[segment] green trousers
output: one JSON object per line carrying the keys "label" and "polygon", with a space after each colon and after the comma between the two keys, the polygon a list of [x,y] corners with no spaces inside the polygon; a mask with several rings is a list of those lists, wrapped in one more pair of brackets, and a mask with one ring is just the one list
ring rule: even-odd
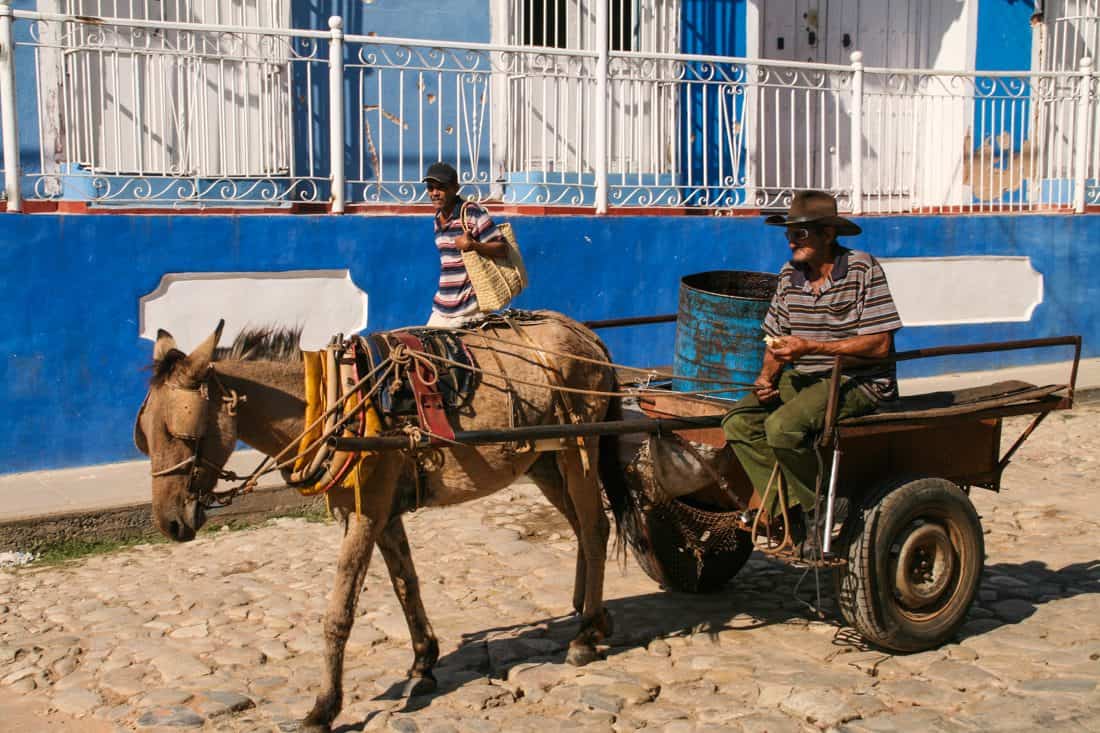
{"label": "green trousers", "polygon": [[[788,506],[802,505],[807,510],[813,509],[818,463],[814,448],[814,442],[823,429],[825,411],[829,390],[828,375],[818,376],[787,369],[781,375],[778,386],[779,398],[768,403],[761,403],[752,392],[740,400],[724,418],[722,425],[726,438],[749,477],[757,494],[762,498],[777,461],[786,480]],[[839,418],[854,417],[872,412],[876,406],[875,400],[851,380],[843,380],[838,405]],[[774,486],[764,510],[771,516],[777,509],[777,494]]]}

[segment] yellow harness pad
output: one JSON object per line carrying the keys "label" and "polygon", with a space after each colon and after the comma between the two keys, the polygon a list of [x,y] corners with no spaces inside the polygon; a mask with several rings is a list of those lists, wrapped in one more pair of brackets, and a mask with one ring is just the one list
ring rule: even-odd
{"label": "yellow harness pad", "polygon": [[[323,421],[317,421],[329,408],[326,397],[328,379],[339,379],[339,374],[331,374],[323,351],[302,351],[305,370],[304,382],[306,401],[305,424],[314,426],[301,437],[294,466],[295,471],[305,470],[308,466],[319,447],[309,450],[310,445],[321,437],[325,429]],[[339,485],[344,487],[357,489],[356,494],[357,509],[360,502],[358,489],[362,488],[373,472],[373,464],[364,465],[365,459],[374,457],[375,452],[361,452],[354,459],[354,464]],[[382,426],[380,416],[372,404],[366,410],[365,425],[362,437],[378,436]],[[310,486],[297,488],[302,495],[313,496],[334,488],[333,484],[322,481]],[[345,400],[344,414],[353,412],[363,399],[357,390]],[[351,438],[358,435],[351,429],[346,429],[344,435]]]}

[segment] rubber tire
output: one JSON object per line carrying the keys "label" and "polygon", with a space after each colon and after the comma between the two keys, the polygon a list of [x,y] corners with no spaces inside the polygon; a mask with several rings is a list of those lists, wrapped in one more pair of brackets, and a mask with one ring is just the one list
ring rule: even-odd
{"label": "rubber tire", "polygon": [[[951,638],[962,624],[977,592],[984,563],[984,539],[980,519],[969,498],[956,484],[941,478],[917,478],[898,481],[874,491],[847,529],[847,564],[835,572],[836,599],[842,618],[870,643],[887,650],[898,652],[916,652],[938,647]],[[942,601],[934,615],[920,619],[923,614],[907,612],[895,597],[895,585],[890,572],[889,563],[894,541],[918,519],[945,527],[957,560]]]}

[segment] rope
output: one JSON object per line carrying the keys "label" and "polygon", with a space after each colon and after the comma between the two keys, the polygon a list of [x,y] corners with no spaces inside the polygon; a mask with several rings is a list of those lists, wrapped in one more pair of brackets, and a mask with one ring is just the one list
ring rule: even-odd
{"label": "rope", "polygon": [[424,373],[417,371],[425,386],[432,386],[438,383],[439,375],[437,367],[426,352],[410,349],[406,344],[399,342],[395,343],[391,342],[388,334],[383,334],[391,349],[389,358],[395,365],[407,368],[411,365],[415,367],[422,365],[427,369],[431,379],[426,377]]}
{"label": "rope", "polygon": [[151,477],[158,477],[170,474],[181,468],[188,466],[194,463],[196,459],[195,454],[188,457],[170,467],[156,471],[151,472]]}
{"label": "rope", "polygon": [[[611,391],[584,389],[524,380],[459,362],[445,357],[417,350],[409,349],[410,352],[440,363],[468,370],[479,374],[507,379],[519,384],[575,394],[595,396],[614,397],[634,397],[640,394],[649,394],[668,395],[669,391],[653,388],[640,388],[627,391]],[[709,394],[727,392],[727,389],[703,390],[686,393],[677,392],[676,396],[689,399],[694,397],[698,401],[703,401],[702,396]],[[585,359],[593,363],[602,363],[597,360]]]}
{"label": "rope", "polygon": [[[266,456],[248,476],[242,485],[231,490],[234,495],[247,493],[254,489],[257,480],[263,476],[291,465],[302,455],[316,448],[339,430],[343,430],[348,420],[369,403],[369,399],[377,390],[384,380],[384,377],[377,380],[373,386],[354,409],[328,431],[309,444],[306,449],[283,461],[279,462],[291,448],[299,443],[303,437],[329,417],[358,389],[376,374],[384,369],[388,371],[397,368],[387,359],[381,362],[350,388],[316,419],[308,425],[279,452],[274,456]],[[274,465],[267,465],[274,460]]]}
{"label": "rope", "polygon": [[[678,374],[662,375],[651,368],[634,367],[599,359],[572,354],[538,346],[537,350],[545,354],[553,355],[578,361],[635,373],[651,378],[655,376],[666,376],[670,379],[685,381],[717,384],[726,387],[753,387],[754,383],[734,381],[721,381],[708,378],[690,376]],[[489,336],[482,330],[455,328],[455,332],[467,335],[477,335],[488,342],[491,341],[529,352],[533,349],[530,345],[508,340],[497,336]],[[720,393],[730,389],[716,389],[712,390],[693,392],[697,394]],[[395,329],[395,331],[403,331],[423,328],[418,326]]]}
{"label": "rope", "polygon": [[[430,386],[439,381],[438,364],[444,364],[482,375],[500,378],[510,387],[513,382],[554,392],[614,398],[634,397],[645,394],[667,395],[667,390],[642,387],[631,390],[608,391],[577,388],[546,382],[536,382],[513,377],[503,371],[495,372],[390,341],[389,334],[383,334],[391,348],[389,355],[357,382],[346,390],[339,398],[274,456],[265,457],[246,478],[227,472],[219,477],[235,480],[244,479],[243,484],[220,495],[229,498],[252,491],[258,479],[295,463],[301,455],[305,455],[345,428],[348,421],[368,405],[390,372],[397,372],[391,390],[401,388],[401,369],[424,367],[419,373],[422,382]],[[487,334],[483,331],[468,329],[453,329],[459,333],[480,338],[486,343],[482,348],[495,354],[499,351],[488,344],[495,342],[537,355],[549,354],[582,362],[647,375],[647,383],[657,374],[652,370],[616,364],[606,360],[566,353],[533,344],[523,344]],[[379,372],[383,374],[350,412],[307,446],[288,458],[284,457],[302,438],[336,411],[358,390]],[[703,402],[706,394],[716,394],[729,391],[729,387],[752,387],[751,383],[717,381],[706,379],[671,375],[673,379],[721,384],[726,388],[677,393],[677,398]],[[246,400],[246,396],[225,389],[219,382],[228,409],[235,411],[238,404]],[[423,435],[454,445],[462,444],[421,428],[416,439],[410,434],[410,449],[415,447]],[[175,470],[187,464],[178,464],[164,471]],[[540,367],[548,369],[543,358],[539,358]],[[405,331],[414,327],[394,330]]]}
{"label": "rope", "polygon": [[227,388],[220,379],[215,369],[212,366],[209,371],[214,382],[222,393],[222,401],[225,406],[226,412],[231,417],[236,416],[239,406],[243,403],[247,402],[247,396],[239,393],[235,390]]}
{"label": "rope", "polygon": [[[756,546],[757,539],[762,536],[766,538],[766,544],[757,548],[766,554],[773,555],[781,553],[788,549],[795,549],[790,530],[790,523],[784,486],[784,478],[777,460],[770,478],[761,498],[761,505],[753,522],[750,535],[752,543]],[[777,495],[777,501],[782,514],[784,536],[777,546],[773,544],[770,521],[764,518],[767,511],[767,504],[774,485]],[[761,535],[759,528],[763,523],[765,534]]]}

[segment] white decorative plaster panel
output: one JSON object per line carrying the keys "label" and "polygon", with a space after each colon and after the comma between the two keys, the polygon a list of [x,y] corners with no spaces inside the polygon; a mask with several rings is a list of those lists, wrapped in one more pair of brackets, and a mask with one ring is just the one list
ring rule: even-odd
{"label": "white decorative plaster panel", "polygon": [[316,350],[324,347],[335,333],[355,333],[367,326],[368,296],[352,280],[347,270],[307,270],[282,272],[206,273],[171,273],[164,275],[156,290],[140,298],[140,335],[153,341],[161,327],[171,333],[182,350],[189,351],[209,335],[219,319],[224,318],[226,322],[220,345],[228,345],[244,329],[278,326],[302,329],[300,344],[303,349]]}
{"label": "white decorative plaster panel", "polygon": [[880,259],[903,323],[910,326],[946,325],[1029,321],[1035,307],[1043,302],[1043,275],[1033,268],[1029,257],[997,256],[965,256],[961,257],[925,257]]}

